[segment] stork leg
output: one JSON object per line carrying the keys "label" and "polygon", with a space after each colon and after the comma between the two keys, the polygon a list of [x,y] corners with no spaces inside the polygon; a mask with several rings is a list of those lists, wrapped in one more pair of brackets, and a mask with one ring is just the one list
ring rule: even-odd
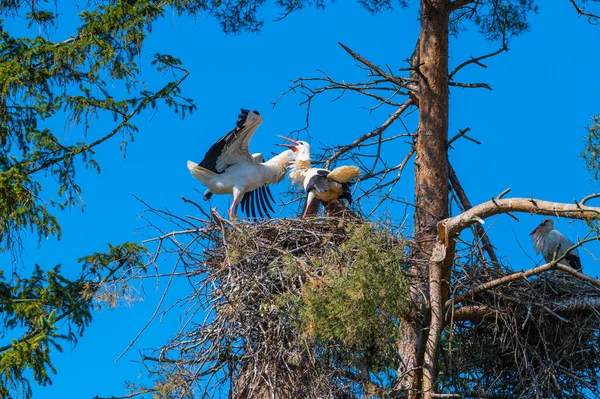
{"label": "stork leg", "polygon": [[[302,216],[301,217],[302,219],[306,218],[308,211],[313,208],[313,204],[315,200],[318,201],[314,192],[315,191],[309,191],[308,193],[304,211]],[[318,203],[317,206],[318,208]]]}
{"label": "stork leg", "polygon": [[238,206],[242,198],[244,193],[238,189],[234,187],[233,190],[233,202],[229,209],[228,214],[230,220],[234,220],[237,216],[237,212]]}

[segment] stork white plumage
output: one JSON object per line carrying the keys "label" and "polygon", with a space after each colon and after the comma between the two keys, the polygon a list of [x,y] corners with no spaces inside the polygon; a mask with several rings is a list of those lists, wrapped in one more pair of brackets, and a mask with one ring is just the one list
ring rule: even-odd
{"label": "stork white plumage", "polygon": [[[570,248],[574,246],[573,242],[557,230],[553,230],[554,222],[548,218],[543,220],[541,224],[533,230],[530,234],[532,238],[534,248],[537,255],[541,252],[546,262],[550,262],[564,255]],[[564,262],[576,270],[581,270],[582,268],[578,250],[579,249],[575,248],[565,255]]]}
{"label": "stork white plumage", "polygon": [[342,198],[346,199],[348,203],[352,203],[352,199],[349,180],[360,176],[360,170],[355,166],[344,166],[338,167],[331,171],[319,168],[313,168],[310,153],[310,146],[307,142],[295,140],[281,136],[284,139],[293,142],[295,145],[285,144],[277,144],[289,148],[296,153],[295,155],[295,161],[290,172],[289,176],[292,183],[303,187],[307,194],[307,198],[302,218],[305,218],[307,213],[314,201],[330,202]]}
{"label": "stork white plumage", "polygon": [[256,210],[262,218],[263,213],[270,218],[269,210],[274,213],[270,201],[274,201],[269,189],[268,185],[280,182],[285,176],[288,167],[295,158],[292,149],[282,152],[265,163],[261,154],[255,154],[251,155],[248,148],[249,142],[257,128],[262,122],[262,118],[258,112],[242,109],[238,117],[236,127],[220,139],[207,151],[203,160],[198,164],[188,161],[187,166],[193,176],[209,189],[203,194],[206,200],[214,194],[233,194],[233,202],[228,211],[229,218],[233,219],[237,214],[238,206],[241,202],[243,211],[249,216],[250,212],[256,219]]}

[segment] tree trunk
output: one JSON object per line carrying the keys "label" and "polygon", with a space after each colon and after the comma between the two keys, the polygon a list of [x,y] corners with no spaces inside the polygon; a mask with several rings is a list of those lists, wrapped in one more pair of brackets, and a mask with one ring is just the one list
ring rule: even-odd
{"label": "tree trunk", "polygon": [[[442,311],[439,307],[448,295],[448,281],[450,268],[440,262],[431,262],[437,235],[436,223],[448,216],[448,176],[447,153],[449,107],[448,106],[448,0],[421,0],[421,22],[416,61],[413,65],[419,78],[419,91],[416,95],[420,112],[420,123],[415,145],[416,152],[415,167],[415,188],[414,245],[411,256],[411,273],[419,280],[414,286],[413,299],[420,314],[412,323],[408,323],[401,328],[399,347],[402,365],[398,372],[408,377],[401,388],[409,388],[409,398],[415,398],[431,395],[435,386],[435,380],[437,360],[437,345],[442,326],[438,323]],[[422,293],[428,293],[433,312],[427,316],[425,299]]]}

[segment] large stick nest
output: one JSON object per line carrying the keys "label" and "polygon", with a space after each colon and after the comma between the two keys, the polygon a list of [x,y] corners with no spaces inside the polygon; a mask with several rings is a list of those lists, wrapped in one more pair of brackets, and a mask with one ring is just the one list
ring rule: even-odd
{"label": "large stick nest", "polygon": [[[597,286],[560,271],[551,271],[530,279],[520,279],[478,295],[462,304],[475,310],[478,315],[474,320],[457,322],[446,344],[445,359],[450,372],[446,381],[463,392],[481,392],[503,394],[509,397],[532,398],[583,398],[598,394],[600,363],[599,348],[600,324],[600,290]],[[512,273],[508,270],[491,270],[480,266],[463,269],[462,278],[458,278],[455,286],[457,294],[466,291],[478,285]]]}
{"label": "large stick nest", "polygon": [[[391,327],[398,331],[396,309],[407,310],[405,288],[401,267],[406,244],[390,231],[358,221],[338,218],[286,219],[254,223],[231,223],[216,216],[198,231],[194,244],[201,247],[186,246],[179,259],[185,264],[189,274],[196,276],[195,299],[209,316],[200,324],[190,325],[160,352],[163,359],[179,357],[178,361],[158,362],[158,367],[163,367],[163,374],[171,375],[171,381],[180,380],[179,392],[190,392],[186,381],[194,380],[205,394],[212,396],[222,389],[229,389],[236,398],[336,398],[353,397],[365,387],[358,374],[350,371],[358,360],[379,364],[396,356],[394,335],[384,336]],[[346,302],[335,302],[339,299],[321,295],[331,282],[346,278],[355,265],[362,265],[369,272],[373,272],[372,264],[377,270],[374,277],[361,280],[349,289],[336,291]],[[337,318],[339,306],[350,320],[361,319],[362,313],[369,313],[362,326],[355,327]],[[312,299],[317,317],[308,322],[300,305]],[[336,334],[319,337],[319,331],[327,330],[330,325],[344,328]],[[361,245],[372,241],[374,237],[380,237],[376,247],[363,250]],[[390,264],[387,274],[381,274],[379,265]],[[388,290],[395,298],[381,298],[380,293]],[[323,302],[336,309],[336,314],[321,306]],[[369,284],[379,283],[385,289],[372,289]],[[352,306],[362,303],[371,304],[369,309]],[[307,291],[316,298],[306,299]],[[365,236],[356,237],[355,231],[361,232]],[[329,281],[324,275],[333,276]]]}

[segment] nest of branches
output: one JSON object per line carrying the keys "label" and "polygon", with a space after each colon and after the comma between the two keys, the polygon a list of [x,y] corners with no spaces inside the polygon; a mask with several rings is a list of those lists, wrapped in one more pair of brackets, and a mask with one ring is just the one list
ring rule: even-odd
{"label": "nest of branches", "polygon": [[[401,266],[405,260],[406,243],[387,226],[340,218],[283,219],[254,223],[231,223],[214,214],[201,228],[185,231],[192,241],[184,244],[180,240],[176,251],[189,276],[193,276],[194,292],[188,300],[198,304],[192,314],[202,314],[204,319],[197,323],[188,322],[171,342],[164,347],[156,357],[145,359],[155,362],[155,375],[169,376],[161,385],[179,397],[218,396],[228,390],[235,398],[335,398],[356,397],[358,393],[382,388],[370,385],[359,369],[380,370],[397,363],[395,346],[399,319],[412,308],[408,304],[408,283]],[[392,384],[394,379],[381,376],[385,383]]]}
{"label": "nest of branches", "polygon": [[[561,271],[550,271],[529,279],[521,278],[482,293],[463,301],[464,310],[472,309],[470,321],[456,321],[444,349],[444,359],[449,372],[444,382],[461,392],[482,392],[482,397],[557,398],[584,398],[598,395],[600,360],[600,288],[594,284]],[[457,279],[456,295],[471,290],[479,285],[515,273],[507,270],[478,267],[464,267],[461,278]]]}

